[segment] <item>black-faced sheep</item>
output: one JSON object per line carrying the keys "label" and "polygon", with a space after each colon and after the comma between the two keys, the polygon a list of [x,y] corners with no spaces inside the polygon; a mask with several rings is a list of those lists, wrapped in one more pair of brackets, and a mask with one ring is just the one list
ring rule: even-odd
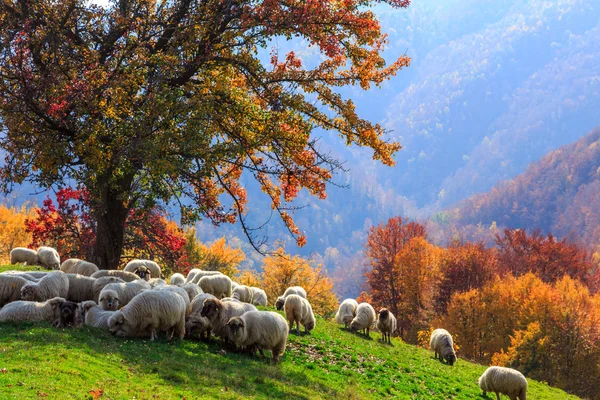
{"label": "black-faced sheep", "polygon": [[202,293],[193,298],[190,305],[190,312],[186,319],[186,336],[191,336],[197,334],[199,334],[202,339],[206,339],[210,338],[211,330],[211,326],[210,322],[206,317],[202,317],[201,313],[205,299],[216,299],[216,297],[210,294]]}
{"label": "black-faced sheep", "polygon": [[256,307],[248,303],[236,302],[223,302],[217,299],[205,299],[200,315],[207,318],[211,325],[211,328],[214,334],[223,338],[227,338],[225,332],[223,332],[223,328],[232,317],[240,316],[249,311],[257,311]]}
{"label": "black-faced sheep", "polygon": [[337,312],[335,316],[335,320],[337,324],[344,325],[347,329],[355,316],[358,304],[354,299],[345,299],[340,305]]}
{"label": "black-faced sheep", "polygon": [[199,280],[198,284],[204,293],[209,293],[213,295],[218,298],[227,297],[231,297],[231,280],[229,277],[222,274],[212,275],[204,276]]}
{"label": "black-faced sheep", "polygon": [[150,289],[150,285],[145,281],[140,279],[135,281],[122,283],[112,283],[105,286],[100,293],[98,300],[99,305],[105,310],[114,311],[126,305],[139,293],[144,290]]}
{"label": "black-faced sheep", "polygon": [[397,325],[397,321],[394,315],[390,311],[383,307],[379,312],[379,317],[377,323],[377,327],[382,335],[382,342],[386,342],[391,344],[391,335],[396,329]]}
{"label": "black-faced sheep", "polygon": [[485,371],[478,380],[478,384],[485,396],[487,392],[493,392],[496,394],[497,400],[500,400],[500,394],[505,394],[512,400],[526,400],[526,396],[528,385],[526,378],[519,371],[509,368],[492,366]]}
{"label": "black-faced sheep", "polygon": [[56,271],[47,274],[37,282],[27,282],[21,289],[21,299],[28,301],[43,301],[57,297],[67,298],[69,288],[69,280],[67,275],[61,271]]}
{"label": "black-faced sheep", "polygon": [[167,332],[167,339],[170,340],[175,336],[180,339],[183,339],[185,332],[185,320],[186,306],[184,301],[180,295],[166,290],[147,290],[140,293],[132,299],[130,303],[115,313],[108,319],[109,331],[118,336],[126,337],[130,336],[137,337],[144,335],[149,332],[151,341],[155,339],[158,331],[163,331]]}
{"label": "black-faced sheep", "polygon": [[251,287],[253,294],[252,300],[252,304],[256,305],[257,306],[267,306],[268,302],[267,295],[265,291],[259,288],[253,287]]}
{"label": "black-faced sheep", "polygon": [[453,365],[457,358],[453,346],[453,341],[452,337],[449,332],[444,329],[438,328],[433,331],[430,338],[430,348],[434,351],[434,355],[437,360],[438,356],[440,360],[446,360],[447,364]]}
{"label": "black-faced sheep", "polygon": [[276,302],[276,309],[278,310],[282,310],[284,305],[285,299],[288,295],[295,294],[301,296],[299,297],[307,298],[307,296],[306,292],[302,287],[298,286],[294,286],[286,289],[283,295],[278,298]]}
{"label": "black-faced sheep", "polygon": [[126,282],[130,282],[141,279],[138,275],[130,272],[119,270],[101,270],[91,275],[91,277],[96,279],[104,277],[116,277]]}
{"label": "black-faced sheep", "polygon": [[357,308],[356,315],[350,324],[350,329],[353,331],[359,331],[363,330],[365,335],[370,338],[370,330],[374,323],[376,319],[376,315],[375,311],[371,305],[367,303],[360,303]]}
{"label": "black-faced sheep", "polygon": [[185,284],[185,278],[182,274],[178,273],[176,273],[171,276],[169,281],[171,285],[181,286]]}
{"label": "black-faced sheep", "polygon": [[38,248],[37,253],[38,263],[42,266],[47,269],[59,270],[60,266],[60,257],[56,249],[49,247],[43,246]]}
{"label": "black-faced sheep", "polygon": [[31,249],[21,247],[17,247],[10,251],[10,264],[24,263],[27,265],[38,265],[38,256],[36,251]]}
{"label": "black-faced sheep", "polygon": [[17,323],[24,322],[41,322],[45,321],[53,324],[57,324],[60,317],[60,305],[67,301],[64,298],[56,297],[41,303],[30,301],[16,301],[8,304],[1,309],[0,310],[0,322],[13,322]]}
{"label": "black-faced sheep", "polygon": [[5,304],[16,301],[21,299],[21,288],[26,284],[30,282],[23,277],[15,274],[0,274],[0,308],[4,306]]}
{"label": "black-faced sheep", "polygon": [[239,300],[239,301],[252,304],[253,296],[253,292],[251,288],[245,285],[238,285],[232,290],[232,294],[231,297],[232,297]]}
{"label": "black-faced sheep", "polygon": [[305,333],[309,333],[314,328],[316,323],[312,308],[310,304],[306,299],[294,294],[286,296],[284,307],[286,318],[289,323],[289,330],[293,330],[294,323],[296,323],[297,333],[300,333],[300,324],[304,325]]}
{"label": "black-faced sheep", "polygon": [[156,262],[149,260],[139,259],[130,261],[123,270],[129,272],[135,273],[136,269],[143,266],[149,269],[151,273],[151,278],[161,278],[161,268]]}
{"label": "black-faced sheep", "polygon": [[60,270],[65,273],[77,274],[89,277],[93,274],[99,271],[98,267],[93,263],[78,259],[73,258],[64,261],[60,266]]}
{"label": "black-faced sheep", "polygon": [[275,312],[263,311],[250,311],[238,317],[234,317],[229,320],[226,326],[227,334],[228,338],[234,342],[236,346],[254,349],[258,349],[263,357],[264,355],[263,349],[272,351],[272,360],[277,363],[280,356],[284,354],[288,335],[288,327],[286,321],[282,316]]}

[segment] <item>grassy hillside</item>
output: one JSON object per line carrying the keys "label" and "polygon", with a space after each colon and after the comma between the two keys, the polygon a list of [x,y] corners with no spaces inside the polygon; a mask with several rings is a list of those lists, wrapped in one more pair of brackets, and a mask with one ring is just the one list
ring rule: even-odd
{"label": "grassy hillside", "polygon": [[[379,343],[379,333],[373,333],[370,340],[350,333],[330,322],[319,318],[314,332],[309,336],[292,334],[282,364],[272,366],[268,361],[222,350],[215,339],[210,344],[194,341],[168,343],[163,339],[152,343],[146,340],[116,338],[95,329],[56,330],[46,324],[17,326],[0,323],[0,398],[31,398],[70,399],[92,398],[102,393],[101,399],[135,399],[258,398],[380,398],[419,399],[451,399],[482,398],[475,382],[486,367],[459,360],[453,368],[434,360],[432,352],[404,344],[395,339],[392,347]],[[530,380],[530,399],[576,399],[561,391]]]}

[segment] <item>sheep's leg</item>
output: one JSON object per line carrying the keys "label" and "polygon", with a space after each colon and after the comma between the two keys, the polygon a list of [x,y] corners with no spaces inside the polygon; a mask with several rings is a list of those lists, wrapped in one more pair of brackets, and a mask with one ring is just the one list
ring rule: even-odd
{"label": "sheep's leg", "polygon": [[150,331],[151,334],[150,339],[152,341],[154,341],[156,337],[156,329],[152,327],[151,326]]}
{"label": "sheep's leg", "polygon": [[183,317],[177,324],[174,329],[174,332],[177,336],[179,340],[183,340],[183,339],[185,335],[185,320]]}
{"label": "sheep's leg", "polygon": [[294,322],[295,321],[291,320],[289,322],[289,332],[292,332],[293,328]]}
{"label": "sheep's leg", "polygon": [[370,338],[370,329],[368,328],[366,328],[366,336]]}

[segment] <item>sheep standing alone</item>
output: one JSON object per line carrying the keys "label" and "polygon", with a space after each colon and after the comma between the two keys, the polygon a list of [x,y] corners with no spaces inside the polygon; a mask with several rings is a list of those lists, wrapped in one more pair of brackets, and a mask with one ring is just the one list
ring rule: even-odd
{"label": "sheep standing alone", "polygon": [[59,270],[60,266],[60,257],[56,249],[49,247],[43,246],[38,248],[37,253],[38,263],[47,269]]}
{"label": "sheep standing alone", "polygon": [[13,322],[17,323],[24,322],[41,322],[45,321],[54,324],[57,322],[60,317],[60,305],[66,301],[64,298],[56,297],[41,303],[30,301],[16,301],[8,304],[1,309],[0,310],[0,322]]}
{"label": "sheep standing alone", "polygon": [[151,273],[151,278],[161,278],[161,269],[159,265],[155,262],[150,260],[137,259],[131,261],[127,264],[123,270],[129,272],[135,273],[136,269],[139,267],[146,267]]}
{"label": "sheep standing alone", "polygon": [[93,274],[99,271],[98,267],[93,263],[78,259],[73,258],[64,261],[60,266],[60,270],[65,273],[77,274],[89,277]]}
{"label": "sheep standing alone", "polygon": [[512,400],[526,400],[526,396],[528,385],[526,378],[519,371],[509,368],[492,366],[485,371],[478,380],[478,384],[485,396],[487,392],[495,392],[497,400],[500,400],[500,393],[508,396]]}
{"label": "sheep standing alone", "polygon": [[120,283],[112,283],[105,286],[100,293],[98,301],[100,306],[105,310],[116,311],[117,309],[126,305],[132,300],[135,295],[146,289],[150,289],[150,285],[145,281],[140,279],[132,282]]}
{"label": "sheep standing alone", "polygon": [[264,356],[263,350],[270,350],[272,353],[272,361],[277,362],[280,356],[284,354],[288,335],[288,327],[286,321],[282,316],[275,312],[263,311],[249,311],[241,316],[231,318],[226,325],[227,335],[238,347],[255,348],[259,349],[262,356]]}
{"label": "sheep standing alone", "polygon": [[453,341],[452,337],[449,332],[444,329],[438,328],[432,332],[430,340],[430,348],[434,351],[434,355],[436,359],[439,357],[440,360],[446,360],[447,364],[453,365],[457,358],[453,346]]}
{"label": "sheep standing alone", "polygon": [[232,291],[232,295],[230,296],[242,302],[249,303],[253,303],[253,292],[251,288],[245,285],[237,285]]}
{"label": "sheep standing alone", "polygon": [[382,342],[386,342],[391,344],[391,335],[396,329],[397,325],[397,321],[394,315],[390,311],[383,307],[379,312],[379,317],[377,323],[377,327],[380,331],[382,335]]}
{"label": "sheep standing alone", "polygon": [[222,274],[212,275],[204,276],[199,280],[198,284],[204,293],[214,294],[213,295],[218,298],[226,297],[230,297],[232,292],[231,285],[231,280],[229,277]]}
{"label": "sheep standing alone", "polygon": [[174,273],[170,278],[170,281],[169,281],[171,285],[181,286],[187,282],[185,282],[185,278],[182,274],[178,273]]}
{"label": "sheep standing alone", "polygon": [[115,277],[120,279],[126,282],[130,282],[141,279],[138,275],[130,272],[119,270],[101,270],[91,275],[91,277],[96,279],[104,277]]}
{"label": "sheep standing alone", "polygon": [[163,331],[167,332],[167,339],[170,340],[175,336],[182,340],[185,333],[185,318],[186,308],[185,303],[181,296],[175,293],[165,290],[147,290],[140,293],[132,299],[130,303],[115,313],[108,319],[109,331],[118,336],[126,337],[131,336],[135,337],[145,335],[149,332],[151,341],[155,339],[158,331]]}
{"label": "sheep standing alone", "polygon": [[351,331],[358,331],[363,330],[366,336],[370,338],[370,330],[375,321],[376,317],[375,311],[371,305],[367,303],[360,303],[357,308],[356,315],[350,324]]}
{"label": "sheep standing alone", "polygon": [[267,295],[265,291],[259,288],[255,287],[251,287],[252,293],[253,291],[252,300],[252,304],[258,306],[267,306],[268,302],[268,300]]}
{"label": "sheep standing alone", "polygon": [[305,329],[305,333],[309,333],[314,328],[316,323],[312,308],[310,304],[306,299],[294,294],[287,296],[284,304],[284,308],[287,319],[289,323],[289,330],[293,330],[294,323],[296,323],[296,330],[299,334],[301,323]]}
{"label": "sheep standing alone", "polygon": [[294,286],[292,287],[288,287],[285,291],[283,295],[279,297],[278,298],[275,305],[277,310],[282,310],[283,308],[286,297],[293,294],[299,295],[300,297],[307,298],[306,290],[299,286]]}
{"label": "sheep standing alone", "polygon": [[15,264],[23,262],[27,265],[38,265],[38,255],[36,251],[31,249],[21,247],[17,247],[10,251],[10,264]]}
{"label": "sheep standing alone", "polygon": [[256,307],[248,303],[236,302],[223,302],[217,299],[205,299],[200,315],[207,318],[211,325],[211,329],[214,331],[215,335],[219,336],[223,338],[227,338],[226,334],[223,330],[224,327],[231,318],[238,316],[240,316],[249,311],[257,311]]}
{"label": "sheep standing alone", "polygon": [[353,299],[345,299],[340,305],[337,312],[335,316],[335,320],[337,324],[344,325],[347,329],[354,318],[356,314],[356,310],[359,304]]}
{"label": "sheep standing alone", "polygon": [[27,282],[21,289],[21,299],[28,301],[44,301],[56,297],[66,298],[69,290],[69,280],[67,275],[61,271],[56,271],[47,274],[37,282]]}

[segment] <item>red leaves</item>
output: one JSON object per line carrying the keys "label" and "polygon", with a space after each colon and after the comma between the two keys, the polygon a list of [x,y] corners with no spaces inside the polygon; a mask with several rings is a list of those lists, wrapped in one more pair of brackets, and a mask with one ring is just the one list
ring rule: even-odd
{"label": "red leaves", "polygon": [[94,400],[96,400],[101,397],[103,396],[103,390],[99,389],[96,388],[89,391]]}

